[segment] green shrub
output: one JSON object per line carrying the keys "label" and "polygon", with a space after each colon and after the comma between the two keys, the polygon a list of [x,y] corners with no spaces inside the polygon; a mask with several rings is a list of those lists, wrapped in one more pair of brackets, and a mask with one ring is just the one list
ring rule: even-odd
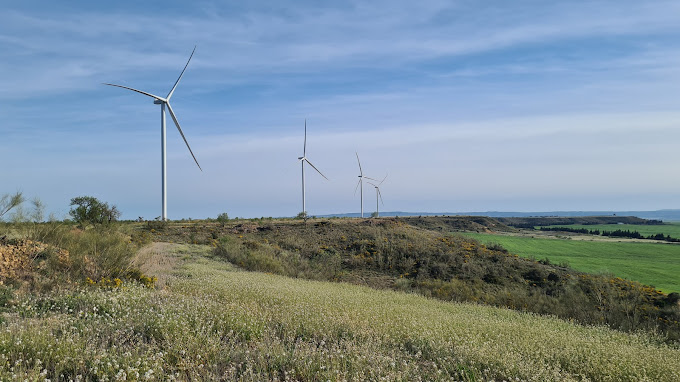
{"label": "green shrub", "polygon": [[168,227],[168,223],[167,221],[159,220],[154,220],[150,221],[147,221],[146,225],[146,229],[153,232],[157,231],[159,232],[163,232]]}
{"label": "green shrub", "polygon": [[91,224],[96,225],[107,224],[118,220],[121,214],[115,205],[110,207],[107,203],[102,202],[95,198],[90,196],[81,196],[71,199],[69,215],[72,216],[74,221],[84,228],[86,226]]}
{"label": "green shrub", "polygon": [[224,228],[225,225],[227,221],[228,223],[229,218],[228,214],[225,212],[223,213],[221,213],[218,215],[216,220],[220,223],[221,223]]}
{"label": "green shrub", "polygon": [[81,283],[88,277],[93,280],[99,280],[103,278],[111,279],[123,275],[133,269],[132,261],[135,253],[140,243],[133,243],[129,237],[119,231],[116,227],[107,225],[85,230],[75,228],[71,225],[59,222],[50,222],[46,223],[24,223],[12,225],[14,235],[30,241],[43,243],[48,245],[46,250],[31,255],[33,273],[26,275],[30,289],[48,289],[64,283]]}
{"label": "green shrub", "polygon": [[153,238],[150,232],[145,230],[135,230],[130,233],[131,242],[137,246],[138,247],[140,247],[151,243]]}
{"label": "green shrub", "polygon": [[500,243],[497,243],[493,242],[495,243],[490,243],[486,244],[486,247],[491,250],[500,252],[504,253],[508,253],[508,250],[501,245]]}
{"label": "green shrub", "polygon": [[0,308],[5,308],[11,305],[13,301],[14,297],[14,291],[11,287],[4,285],[0,285]]}

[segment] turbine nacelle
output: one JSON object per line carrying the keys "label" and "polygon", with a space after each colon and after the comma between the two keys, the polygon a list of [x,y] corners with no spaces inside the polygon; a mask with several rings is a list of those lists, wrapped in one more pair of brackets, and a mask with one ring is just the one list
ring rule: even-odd
{"label": "turbine nacelle", "polygon": [[[166,105],[169,113],[172,119],[198,167],[202,172],[202,169],[189,145],[172,108],[169,102],[187,67],[195,51],[196,47],[195,47],[183,70],[171,90],[166,98],[160,97],[156,95],[126,86],[109,83],[103,83],[106,85],[123,88],[129,90],[148,96],[154,99],[154,104]],[[165,131],[165,127],[163,127],[163,131]]]}

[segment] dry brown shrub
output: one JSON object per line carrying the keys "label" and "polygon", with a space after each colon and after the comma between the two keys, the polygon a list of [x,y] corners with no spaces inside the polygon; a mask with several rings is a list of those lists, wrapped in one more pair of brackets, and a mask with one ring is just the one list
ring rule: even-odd
{"label": "dry brown shrub", "polygon": [[46,258],[49,253],[50,258],[57,262],[57,265],[66,266],[70,263],[70,259],[69,252],[40,242],[23,239],[21,240],[4,240],[0,241],[0,282],[5,283],[16,281],[27,280],[33,277],[35,271],[46,266]]}

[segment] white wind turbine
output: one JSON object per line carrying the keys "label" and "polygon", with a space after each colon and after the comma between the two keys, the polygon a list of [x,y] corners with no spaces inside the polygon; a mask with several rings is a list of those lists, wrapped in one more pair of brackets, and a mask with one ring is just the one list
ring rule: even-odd
{"label": "white wind turbine", "polygon": [[379,201],[384,205],[379,186],[386,180],[387,174],[377,185],[369,181],[368,183],[372,185],[373,185],[376,190],[376,217],[379,217],[379,206],[378,201]]}
{"label": "white wind turbine", "polygon": [[355,195],[358,188],[362,189],[361,190],[360,195],[361,193],[361,215],[362,219],[364,217],[363,204],[363,179],[368,179],[376,181],[378,180],[368,177],[364,176],[362,170],[360,162],[358,155],[359,154],[355,152],[357,159],[360,171],[359,180],[356,187],[355,188]]}
{"label": "white wind turbine", "polygon": [[155,104],[161,105],[161,144],[162,166],[162,214],[161,216],[163,221],[167,220],[167,189],[166,156],[166,116],[165,112],[166,106],[178,130],[182,137],[199,169],[202,170],[185,137],[178,121],[169,102],[189,63],[195,51],[196,47],[195,46],[188,61],[176,82],[169,93],[165,98],[132,88],[120,85],[105,83],[105,85],[114,86],[140,93],[153,98]]}
{"label": "white wind turbine", "polygon": [[305,162],[309,164],[313,168],[323,177],[327,180],[329,179],[324,175],[307,159],[306,154],[306,135],[307,131],[306,124],[306,118],[305,120],[305,133],[304,137],[303,156],[297,158],[300,160],[302,169],[302,213],[306,214],[305,186],[305,174],[304,170],[305,166]]}

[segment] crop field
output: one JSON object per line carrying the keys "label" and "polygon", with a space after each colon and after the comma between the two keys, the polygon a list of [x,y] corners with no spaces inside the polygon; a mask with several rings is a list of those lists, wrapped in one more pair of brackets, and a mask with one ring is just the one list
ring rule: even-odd
{"label": "crop field", "polygon": [[675,381],[680,379],[680,349],[661,344],[651,334],[626,334],[602,327],[586,327],[553,318],[478,305],[445,302],[405,293],[375,290],[355,285],[302,280],[255,272],[246,272],[211,257],[209,246],[176,245],[173,250],[155,255],[156,259],[169,259],[165,287],[156,290],[130,284],[117,288],[87,288],[23,296],[11,311],[4,314],[5,328],[0,334],[0,379],[32,380],[190,380],[488,380],[557,381],[594,380],[641,381]]}
{"label": "crop field", "polygon": [[561,225],[547,226],[550,227],[564,227],[574,229],[583,229],[605,231],[625,230],[636,231],[645,236],[654,235],[660,233],[671,236],[673,238],[680,238],[680,223],[667,223],[662,225],[645,225],[623,224],[609,224],[587,225]]}
{"label": "crop field", "polygon": [[571,267],[578,270],[595,273],[610,273],[616,276],[637,281],[648,285],[652,285],[668,293],[680,291],[680,245],[658,243],[597,241],[566,240],[562,239],[506,235],[468,233],[464,235],[474,238],[483,243],[498,243],[512,253],[525,257],[532,257],[538,260],[547,258],[553,263],[557,264],[566,262]]}

